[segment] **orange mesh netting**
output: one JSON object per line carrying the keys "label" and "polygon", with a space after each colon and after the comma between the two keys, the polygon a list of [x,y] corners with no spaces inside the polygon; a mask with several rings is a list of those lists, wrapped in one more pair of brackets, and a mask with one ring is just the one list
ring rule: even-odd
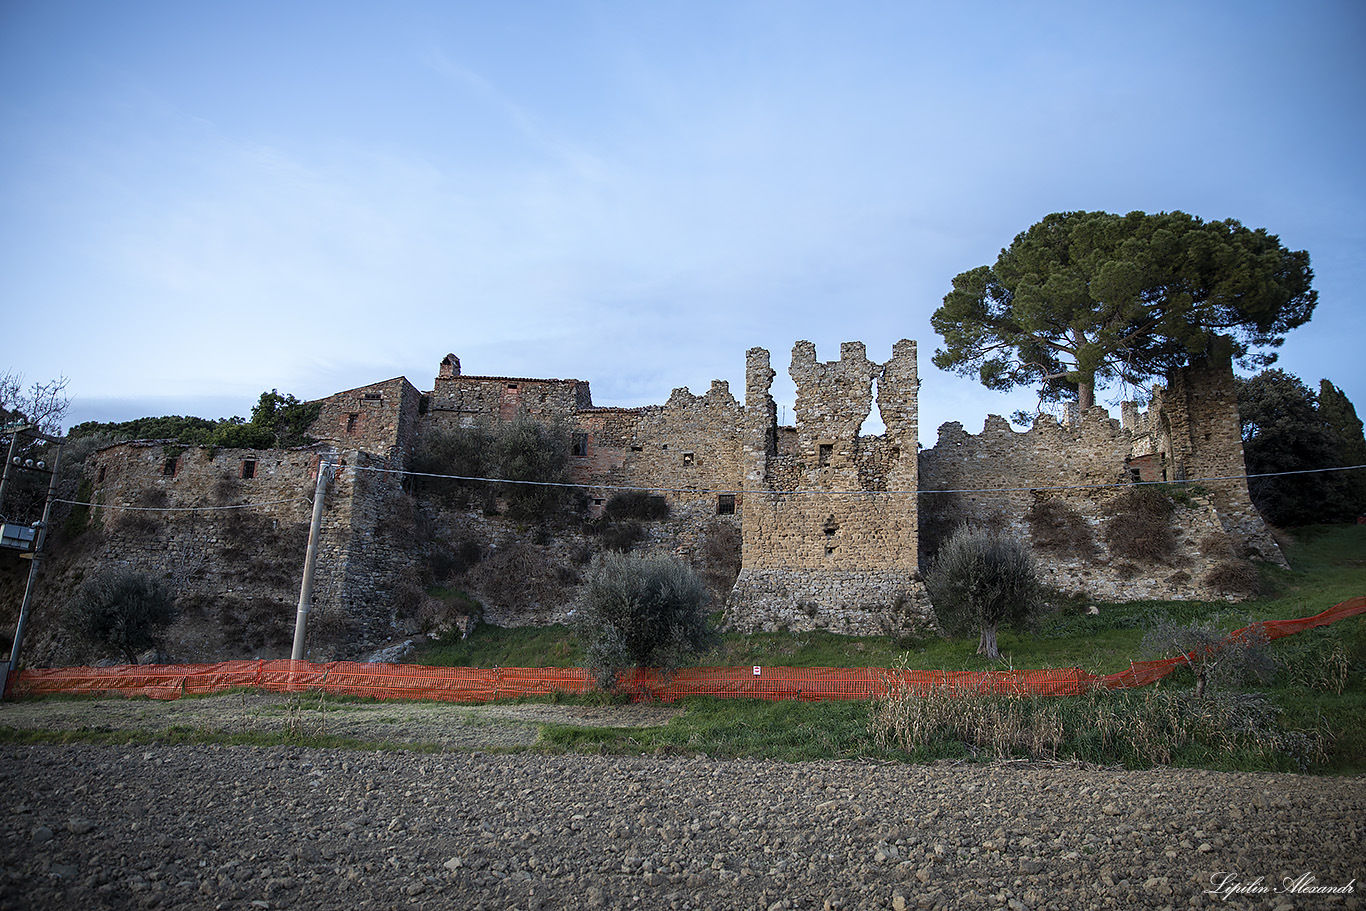
{"label": "orange mesh netting", "polygon": [[[55,694],[122,695],[169,699],[249,688],[278,692],[312,691],[387,699],[419,699],[470,703],[512,698],[586,693],[596,689],[589,673],[581,668],[456,668],[340,662],[321,664],[288,660],[226,661],[215,664],[24,669],[13,683],[9,695],[21,697]],[[638,699],[668,701],[694,696],[810,701],[873,698],[904,686],[921,693],[937,689],[1010,695],[1077,695],[1098,687],[1110,689],[1148,685],[1175,671],[1186,658],[1133,663],[1124,671],[1099,677],[1077,668],[980,672],[957,672],[866,668],[710,667],[686,669],[668,677],[646,670],[634,672],[626,686]],[[1234,639],[1252,634],[1271,640],[1366,613],[1366,597],[1356,597],[1309,618],[1263,622],[1232,632]]]}

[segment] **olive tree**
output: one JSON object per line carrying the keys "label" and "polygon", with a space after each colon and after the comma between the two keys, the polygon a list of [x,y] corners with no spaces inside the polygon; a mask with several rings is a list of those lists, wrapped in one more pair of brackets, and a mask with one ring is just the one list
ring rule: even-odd
{"label": "olive tree", "polygon": [[594,559],[575,616],[576,629],[584,645],[587,666],[603,689],[619,689],[627,673],[634,668],[650,668],[668,673],[690,662],[719,642],[719,634],[707,616],[708,591],[702,579],[680,559],[664,556],[639,556],[609,552]]}
{"label": "olive tree", "polygon": [[1028,619],[1040,606],[1042,591],[1036,565],[1030,552],[1022,542],[985,531],[961,528],[944,543],[924,580],[940,626],[947,634],[957,636],[980,630],[978,653],[994,660],[998,658],[997,631],[999,626],[1020,623]]}
{"label": "olive tree", "polygon": [[160,583],[142,574],[125,570],[114,570],[101,573],[86,580],[67,604],[65,614],[66,626],[71,633],[86,644],[96,648],[117,650],[135,665],[138,653],[161,644],[167,628],[178,614],[174,596]]}

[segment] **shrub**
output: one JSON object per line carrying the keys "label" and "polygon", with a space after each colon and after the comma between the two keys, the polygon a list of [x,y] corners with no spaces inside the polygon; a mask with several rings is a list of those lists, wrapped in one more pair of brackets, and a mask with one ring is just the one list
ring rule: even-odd
{"label": "shrub", "polygon": [[[469,508],[481,504],[486,514],[496,514],[495,496],[507,502],[507,514],[514,519],[546,522],[559,518],[578,495],[577,489],[567,485],[570,454],[569,432],[558,425],[546,425],[521,415],[513,421],[493,428],[460,428],[427,432],[419,441],[411,465],[416,475],[410,479],[415,492],[437,496],[449,505]],[[425,477],[420,475],[455,475],[459,478]],[[499,484],[498,480],[529,483]]]}
{"label": "shrub", "polygon": [[733,588],[742,566],[742,541],[739,528],[733,523],[713,518],[706,526],[695,559],[695,564],[714,596],[721,600]]}
{"label": "shrub", "polygon": [[643,521],[656,521],[668,518],[670,510],[666,497],[652,494],[642,490],[628,490],[616,494],[605,503],[604,512],[608,517],[615,520],[632,519]]}
{"label": "shrub", "polygon": [[1112,515],[1103,524],[1103,533],[1112,557],[1129,560],[1140,564],[1169,563],[1176,553],[1176,538],[1170,522],[1174,506],[1172,499],[1155,486],[1145,485],[1131,488],[1118,495],[1111,503]]}
{"label": "shrub", "polygon": [[940,626],[951,635],[963,635],[976,628],[980,629],[979,653],[991,659],[999,657],[996,635],[998,625],[1021,623],[1033,614],[1041,604],[1042,592],[1034,559],[1022,542],[983,531],[962,528],[944,543],[925,580]]}
{"label": "shrub", "polygon": [[1266,651],[1266,636],[1259,626],[1254,625],[1238,638],[1231,638],[1227,632],[1208,621],[1183,625],[1163,617],[1144,635],[1141,646],[1146,654],[1159,658],[1180,656],[1195,675],[1195,696],[1202,697],[1210,684],[1232,689],[1240,686],[1251,676],[1264,683],[1274,677],[1275,665]]}
{"label": "shrub", "polygon": [[633,520],[618,522],[609,522],[600,529],[599,535],[603,548],[609,551],[624,553],[629,551],[646,536],[645,528],[638,522]]}
{"label": "shrub", "polygon": [[719,635],[706,614],[707,592],[702,580],[677,558],[658,556],[635,557],[608,552],[597,559],[592,567],[576,613],[576,628],[585,650],[587,666],[603,689],[614,690],[624,685],[626,673],[633,668],[652,668],[668,674],[720,642]]}
{"label": "shrub", "polygon": [[1030,529],[1031,542],[1038,548],[1065,555],[1074,555],[1085,558],[1095,554],[1095,540],[1090,526],[1085,519],[1075,508],[1059,499],[1050,498],[1037,500],[1032,504],[1025,517]]}
{"label": "shrub", "polygon": [[432,430],[423,434],[419,440],[410,464],[415,475],[410,478],[413,490],[418,493],[434,496],[449,505],[469,507],[472,503],[481,501],[486,487],[482,481],[432,477],[423,475],[455,475],[461,478],[480,478],[486,475],[490,437],[480,428],[458,428],[450,430]]}
{"label": "shrub", "polygon": [[142,574],[124,570],[105,572],[85,580],[66,607],[66,626],[76,638],[96,648],[117,650],[136,665],[138,652],[160,645],[166,629],[177,617],[175,597],[158,582]]}
{"label": "shrub", "polygon": [[1262,580],[1258,569],[1247,560],[1227,559],[1214,566],[1205,576],[1205,583],[1219,592],[1244,597],[1255,597],[1262,592]]}

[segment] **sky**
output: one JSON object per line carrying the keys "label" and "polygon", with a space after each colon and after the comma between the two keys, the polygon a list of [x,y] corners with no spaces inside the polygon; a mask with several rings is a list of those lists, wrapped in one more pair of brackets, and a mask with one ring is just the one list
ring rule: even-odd
{"label": "sky", "polygon": [[742,399],[747,348],[770,349],[781,418],[792,421],[791,346],[810,339],[820,360],[838,360],[841,341],[865,341],[870,359],[885,362],[898,338],[919,342],[922,444],[947,420],[978,432],[986,416],[1034,407],[1031,391],[1002,394],[934,368],[931,317],[959,272],[992,262],[1017,234],[1053,211],[1184,211],[1208,220],[1235,218],[1310,254],[1320,301],[1312,322],[1289,333],[1278,364],[1315,387],[1328,377],[1366,414],[1366,142],[1366,7],[1359,2],[1278,2],[708,2],[181,2],[0,0],[0,367],[39,381],[65,375],[73,400],[67,423],[157,415],[244,416],[267,388],[312,399],[402,374],[427,391],[446,352],[459,355],[464,374],[588,379],[597,406],[661,404],[681,385],[699,394],[720,378]]}

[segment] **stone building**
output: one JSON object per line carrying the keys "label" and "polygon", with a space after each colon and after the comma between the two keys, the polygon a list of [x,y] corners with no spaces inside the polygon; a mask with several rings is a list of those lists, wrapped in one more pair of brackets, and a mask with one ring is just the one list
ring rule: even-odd
{"label": "stone building", "polygon": [[[144,440],[107,447],[88,459],[87,472],[99,504],[162,510],[156,523],[133,511],[97,510],[95,520],[106,533],[91,561],[119,563],[166,575],[208,602],[237,599],[291,620],[316,473],[325,457],[341,468],[327,495],[314,610],[346,626],[360,648],[386,639],[396,628],[401,594],[420,558],[410,528],[393,517],[413,507],[402,482],[423,433],[506,423],[522,416],[563,427],[571,441],[570,475],[585,491],[585,513],[593,517],[622,488],[643,488],[668,499],[672,524],[645,545],[687,556],[698,548],[706,530],[731,527],[740,537],[740,572],[726,602],[728,622],[738,629],[818,628],[861,633],[890,632],[934,621],[919,571],[941,537],[962,523],[999,528],[1035,542],[1054,586],[1112,599],[1221,597],[1219,569],[1245,556],[1283,560],[1247,494],[1231,368],[1225,351],[1173,373],[1145,412],[1126,404],[1121,422],[1096,407],[1064,424],[1044,416],[1022,433],[994,415],[976,436],[945,423],[932,450],[918,451],[918,378],[916,342],[901,340],[884,363],[870,360],[862,343],[844,343],[838,360],[821,362],[811,342],[795,343],[789,368],[797,389],[793,427],[779,426],[770,390],[775,374],[764,348],[748,351],[743,403],[719,380],[700,396],[677,388],[664,404],[634,408],[596,407],[586,380],[464,375],[454,353],[442,358],[430,392],[422,393],[402,376],[323,398],[308,447],[289,450],[223,450]],[[1133,481],[1180,481],[1214,477],[1180,502],[1166,525],[1175,543],[1150,565],[1131,559],[1107,522]],[[463,523],[500,547],[524,534],[474,510],[466,517],[438,511],[437,538]],[[572,581],[557,604],[519,614],[517,605],[499,605],[496,620],[508,624],[562,619],[572,605]],[[886,430],[877,436],[862,433],[874,406]],[[1071,551],[1056,545],[1062,527],[1068,528]]]}

